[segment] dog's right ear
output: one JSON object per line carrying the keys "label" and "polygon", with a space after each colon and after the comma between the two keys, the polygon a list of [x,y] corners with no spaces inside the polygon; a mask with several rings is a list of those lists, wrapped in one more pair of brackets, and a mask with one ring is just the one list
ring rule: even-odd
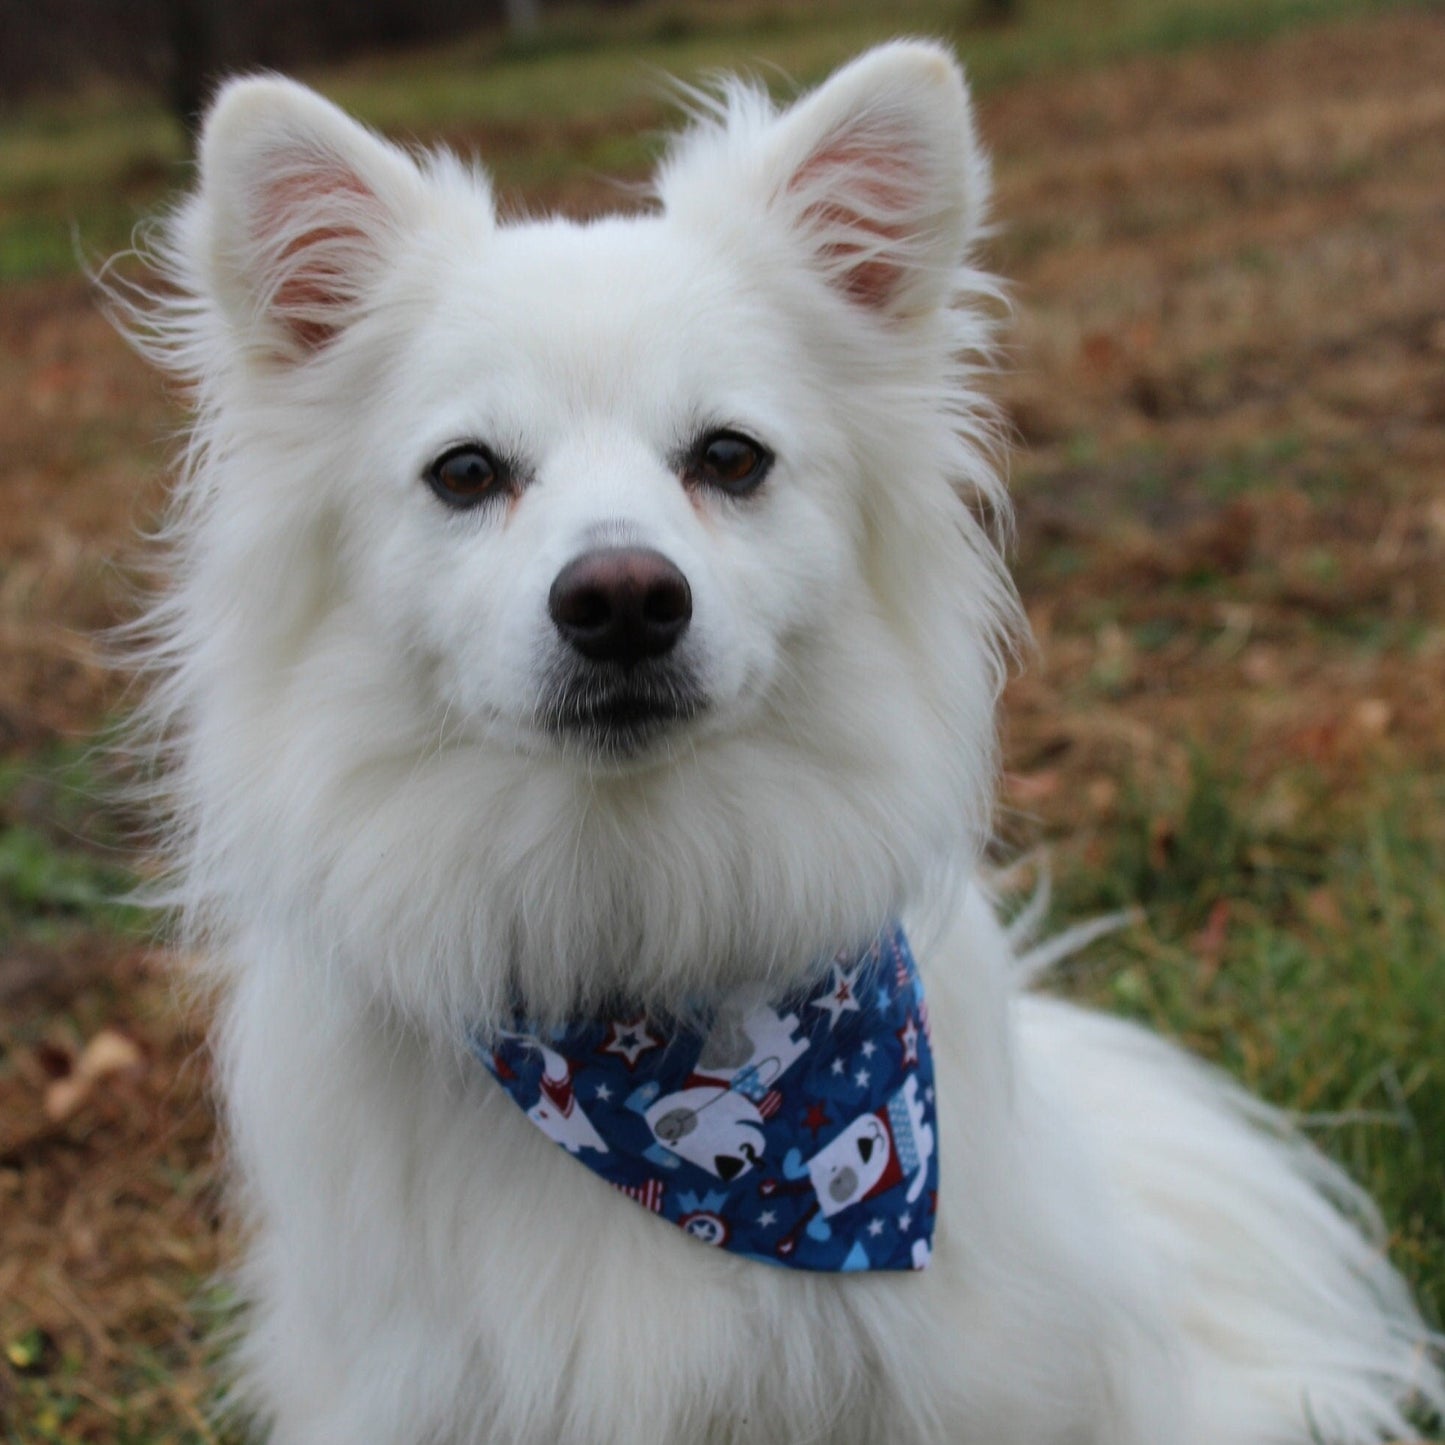
{"label": "dog's right ear", "polygon": [[412,158],[355,122],[310,89],[282,78],[262,77],[231,81],[219,94],[206,119],[200,145],[199,232],[192,232],[203,280],[246,352],[267,362],[296,364],[324,348],[363,313],[374,285],[397,252],[408,223],[423,208],[425,181]]}

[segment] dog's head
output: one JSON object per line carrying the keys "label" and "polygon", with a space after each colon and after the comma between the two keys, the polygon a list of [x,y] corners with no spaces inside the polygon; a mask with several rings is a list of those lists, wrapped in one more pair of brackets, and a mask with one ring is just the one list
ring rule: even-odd
{"label": "dog's head", "polygon": [[589,224],[499,221],[485,177],[445,155],[416,159],[367,132],[308,90],[277,79],[244,80],[222,91],[203,133],[200,188],[168,232],[173,293],[152,323],[163,358],[198,381],[197,445],[180,505],[178,585],[161,612],[168,680],[160,695],[183,735],[179,795],[195,894],[254,913],[260,892],[350,953],[373,953],[390,988],[422,974],[459,1009],[518,997],[547,1012],[583,992],[695,988],[717,974],[769,977],[854,939],[898,907],[932,860],[977,840],[987,812],[1000,649],[1014,603],[978,511],[1002,509],[972,375],[988,336],[976,304],[989,285],[966,265],[985,201],[986,179],[959,70],[938,47],[904,42],[868,54],[783,113],[742,84],[707,101],[661,167],[651,209]]}

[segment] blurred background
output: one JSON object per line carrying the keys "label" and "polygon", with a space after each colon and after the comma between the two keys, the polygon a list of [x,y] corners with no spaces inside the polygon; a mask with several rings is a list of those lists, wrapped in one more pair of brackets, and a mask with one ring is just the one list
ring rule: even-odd
{"label": "blurred background", "polygon": [[189,180],[190,128],[217,74],[259,66],[291,70],[394,138],[453,146],[486,162],[510,211],[628,206],[672,118],[660,78],[752,67],[783,95],[875,41],[904,31],[948,38],[968,65],[997,169],[997,225],[987,260],[1013,287],[1004,366],[994,389],[1015,433],[1016,570],[1039,644],[1007,694],[999,853],[1028,885],[1031,849],[1048,846],[1056,924],[1137,902],[1141,919],[1064,967],[1052,986],[1151,1021],[1287,1107],[1382,1200],[1391,1249],[1437,1323],[1445,1303],[1445,56],[1445,7],[1379,0],[710,0],[551,5],[547,0],[135,0],[0,0],[0,1434],[6,1442],[234,1442],[207,1414],[212,1334],[232,1305],[213,1275],[230,1247],[220,1216],[202,1008],[187,1003],[154,922],[119,901],[143,862],[97,741],[127,708],[126,678],[106,667],[100,633],[134,612],[143,530],[157,519],[183,406],[111,332],[83,275]]}

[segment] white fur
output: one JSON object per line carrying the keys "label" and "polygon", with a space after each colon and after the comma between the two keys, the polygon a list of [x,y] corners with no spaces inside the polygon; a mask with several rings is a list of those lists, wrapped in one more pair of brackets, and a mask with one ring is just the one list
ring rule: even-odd
{"label": "white fur", "polygon": [[[988,190],[960,73],[940,48],[905,42],[870,53],[783,114],[742,84],[707,102],[660,170],[656,208],[631,218],[498,224],[485,179],[444,155],[412,159],[288,82],[250,79],[226,88],[206,123],[200,183],[161,241],[168,291],[131,309],[145,346],[195,386],[196,425],[170,531],[174,583],[151,617],[154,708],[183,916],[217,961],[222,1088],[248,1245],[238,1391],[277,1445],[688,1445],[692,1442],[969,1442],[975,1445],[1280,1445],[1374,1441],[1399,1431],[1410,1391],[1441,1400],[1423,1330],[1394,1272],[1345,1214],[1361,1204],[1340,1175],[1219,1078],[1129,1026],[1021,994],[1012,948],[969,873],[989,824],[996,696],[1019,614],[988,526],[1006,509],[973,374],[987,360],[989,280],[966,265]],[[929,988],[939,1081],[940,1216],[933,1265],[919,1276],[819,1276],[768,1268],[698,1246],[591,1176],[519,1113],[465,1051],[467,1030],[583,1012],[618,990],[659,1009],[745,983],[766,994],[902,910]],[[688,575],[695,613],[681,647],[707,705],[635,757],[604,757],[545,728],[547,680],[560,652],[545,600],[558,570],[598,535],[659,549]],[[442,448],[474,438],[524,459],[529,484],[509,503],[450,513],[420,478]],[[674,457],[708,426],[744,428],[778,457],[759,493],[741,502],[684,488]]]}

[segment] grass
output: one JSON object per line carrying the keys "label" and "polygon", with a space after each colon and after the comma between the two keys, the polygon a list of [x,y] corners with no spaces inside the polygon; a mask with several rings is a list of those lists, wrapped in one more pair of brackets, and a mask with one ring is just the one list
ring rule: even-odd
{"label": "grass", "polygon": [[1308,1131],[1368,1189],[1393,1225],[1391,1248],[1437,1327],[1445,1318],[1445,1186],[1438,1149],[1445,1136],[1445,1009],[1445,782],[1405,788],[1377,777],[1343,807],[1320,772],[1304,766],[1281,773],[1263,793],[1211,753],[1196,752],[1180,786],[1150,789],[1133,782],[1108,834],[1066,847],[1058,865],[1057,913],[1060,922],[1139,905],[1144,919],[1072,969],[1062,984],[1070,993],[1144,1021],[1224,1065],[1254,1091],[1297,1112]]}
{"label": "grass", "polygon": [[[1204,45],[1257,42],[1298,23],[1421,5],[1420,0],[1117,0],[1086,7],[1055,0],[1030,0],[1018,23],[1001,29],[976,27],[967,0],[911,0],[883,11],[863,0],[823,0],[808,7],[737,2],[705,8],[662,1],[620,11],[560,10],[532,43],[517,46],[498,30],[434,49],[307,73],[307,78],[368,122],[401,137],[505,138],[485,151],[504,189],[524,189],[557,180],[560,166],[639,174],[656,149],[636,133],[661,129],[669,118],[661,77],[699,78],[754,61],[777,85],[812,82],[860,49],[897,33],[935,34],[956,43],[980,91],[1030,76]],[[36,104],[0,122],[0,282],[72,272],[78,247],[102,256],[120,248],[163,190],[184,178],[183,136],[158,103],[127,92],[101,91],[76,105]],[[573,143],[561,161],[555,131],[571,126]]]}
{"label": "grass", "polygon": [[[390,133],[477,149],[508,192],[585,210],[602,196],[588,172],[642,174],[669,113],[654,80],[747,63],[806,83],[868,42],[903,29],[951,37],[969,62],[998,164],[1003,264],[1018,288],[1022,340],[999,389],[1021,434],[1019,577],[1042,647],[1007,699],[1010,834],[1053,845],[1057,924],[1137,903],[1144,919],[1065,967],[1054,986],[1172,1033],[1287,1109],[1381,1201],[1394,1255],[1436,1321],[1445,1313],[1445,784],[1445,513],[1439,508],[1438,283],[1433,267],[1441,154],[1409,106],[1438,84],[1437,34],[1392,0],[1025,0],[1023,21],[1002,31],[974,27],[966,0],[643,3],[606,12],[555,9],[537,42],[519,47],[493,31],[434,50],[314,71],[307,78]],[[131,883],[97,756],[74,743],[116,700],[79,662],[41,654],[43,639],[105,621],[98,576],[125,547],[174,414],[87,310],[74,281],[75,247],[108,252],[187,170],[179,132],[147,97],[102,90],[0,118],[0,247],[6,394],[0,420],[0,633],[13,652],[0,678],[0,1067],[0,1442],[215,1445],[202,1411],[211,1378],[202,1284],[224,1257],[200,1028],[177,1013],[174,985],[147,953],[149,921],[117,901]],[[59,1125],[41,1107],[47,1087],[104,1028],[136,1041],[142,1064]],[[1317,68],[1361,88],[1372,145],[1345,155],[1314,108]]]}
{"label": "grass", "polygon": [[87,744],[53,746],[23,758],[0,762],[0,949],[26,943],[56,945],[80,930],[139,931],[144,927],[142,911],[125,901],[135,885],[120,825],[112,811],[114,783],[105,778],[97,749]]}
{"label": "grass", "polygon": [[968,0],[909,0],[882,13],[866,0],[823,0],[805,7],[740,3],[712,6],[643,5],[619,19],[598,11],[561,12],[535,42],[518,47],[491,36],[433,53],[422,68],[409,57],[384,62],[343,81],[332,93],[383,127],[522,121],[541,113],[556,118],[594,117],[636,103],[639,76],[651,70],[688,78],[757,61],[779,82],[811,83],[868,44],[905,32],[941,36],[958,44],[976,88],[984,89],[1051,69],[1075,69],[1131,55],[1238,41],[1257,41],[1299,22],[1342,17],[1397,6],[1402,0],[1116,0],[1088,7],[1055,0],[1024,3],[1018,23],[998,29],[977,27]]}

